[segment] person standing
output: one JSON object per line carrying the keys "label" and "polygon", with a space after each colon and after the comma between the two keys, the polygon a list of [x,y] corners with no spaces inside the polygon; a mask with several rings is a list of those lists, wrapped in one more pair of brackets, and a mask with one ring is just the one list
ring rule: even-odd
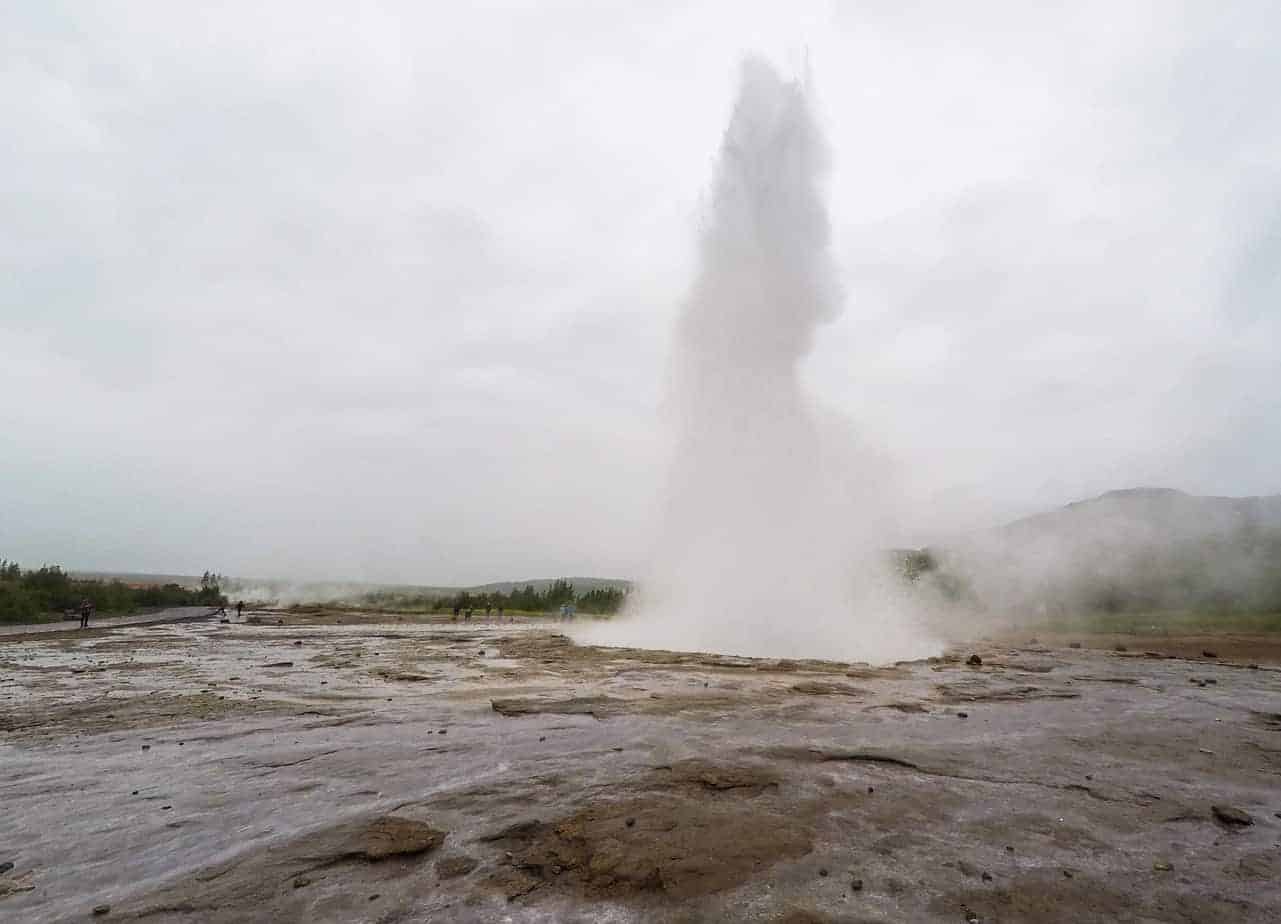
{"label": "person standing", "polygon": [[90,616],[93,608],[92,604],[88,598],[83,598],[80,605],[80,615],[81,619],[80,624],[80,629],[87,629],[89,625]]}

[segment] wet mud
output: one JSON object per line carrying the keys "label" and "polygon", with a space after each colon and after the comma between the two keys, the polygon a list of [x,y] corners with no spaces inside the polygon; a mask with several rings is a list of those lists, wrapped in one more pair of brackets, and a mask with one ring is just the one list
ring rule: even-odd
{"label": "wet mud", "polygon": [[0,919],[19,921],[572,921],[952,922],[1273,921],[1281,918],[1281,674],[1269,642],[1234,639],[1207,658],[1204,639],[1122,645],[1104,639],[981,642],[923,662],[885,667],[578,646],[554,626],[420,622],[404,616],[317,611],[222,624],[216,620],[0,639]]}

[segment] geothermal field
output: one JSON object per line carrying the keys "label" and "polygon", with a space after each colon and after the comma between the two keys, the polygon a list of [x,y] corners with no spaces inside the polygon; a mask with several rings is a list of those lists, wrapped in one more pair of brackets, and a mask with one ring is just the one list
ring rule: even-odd
{"label": "geothermal field", "polygon": [[243,622],[195,621],[0,638],[0,862],[0,917],[8,921],[310,921],[1211,922],[1275,922],[1281,899],[1281,650],[1275,638],[1108,637],[976,639],[937,657],[885,666],[576,645],[576,626],[531,620],[478,624],[318,609],[308,613],[250,611]]}
{"label": "geothermal field", "polygon": [[[6,232],[0,265],[0,570],[0,922],[7,922],[769,924],[1207,924],[1281,921],[1281,275],[1281,132],[1274,123],[1278,23],[1268,4],[933,5],[800,3],[792,4],[268,4],[0,10],[14,143],[2,146]],[[761,45],[793,61],[785,71],[742,50]]]}

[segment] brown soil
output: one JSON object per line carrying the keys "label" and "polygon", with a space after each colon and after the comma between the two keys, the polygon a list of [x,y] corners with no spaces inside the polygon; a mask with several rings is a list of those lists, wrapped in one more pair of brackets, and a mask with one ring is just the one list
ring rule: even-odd
{"label": "brown soil", "polygon": [[[1131,657],[1142,657],[1146,651],[1168,657],[1195,660],[1217,660],[1225,663],[1248,664],[1281,664],[1281,634],[1241,634],[1235,633],[1213,634],[1099,634],[1077,633],[1073,634],[1040,634],[1037,641],[1053,648],[1066,648],[1073,642],[1079,643],[1082,649],[1108,651]],[[1205,659],[1204,651],[1210,651],[1217,655],[1216,659]],[[1126,652],[1114,652],[1118,645],[1127,648]],[[1022,636],[1009,636],[1010,641]]]}
{"label": "brown soil", "polygon": [[611,792],[570,815],[552,822],[529,821],[496,833],[488,839],[504,850],[506,859],[489,878],[490,885],[511,900],[544,890],[602,898],[621,898],[651,893],[682,900],[728,889],[782,861],[802,856],[812,851],[812,826],[767,804],[747,802],[777,784],[775,775],[753,768],[716,766],[702,762],[689,762],[653,774],[638,794],[630,787]]}

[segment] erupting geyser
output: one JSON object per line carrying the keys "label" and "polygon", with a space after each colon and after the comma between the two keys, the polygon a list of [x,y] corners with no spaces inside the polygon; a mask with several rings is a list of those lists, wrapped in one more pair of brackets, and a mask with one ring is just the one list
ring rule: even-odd
{"label": "erupting geyser", "polygon": [[829,247],[829,225],[821,193],[828,155],[801,82],[784,82],[765,62],[750,58],[742,68],[741,88],[721,146],[709,217],[702,236],[698,276],[680,317],[672,357],[670,406],[676,433],[658,550],[628,616],[600,632],[607,640],[655,647],[721,651],[751,655],[877,660],[918,656],[931,647],[908,623],[902,598],[884,567],[882,505],[872,467],[849,443],[845,428],[819,414],[801,389],[798,370],[817,326],[840,313],[841,294]]}

